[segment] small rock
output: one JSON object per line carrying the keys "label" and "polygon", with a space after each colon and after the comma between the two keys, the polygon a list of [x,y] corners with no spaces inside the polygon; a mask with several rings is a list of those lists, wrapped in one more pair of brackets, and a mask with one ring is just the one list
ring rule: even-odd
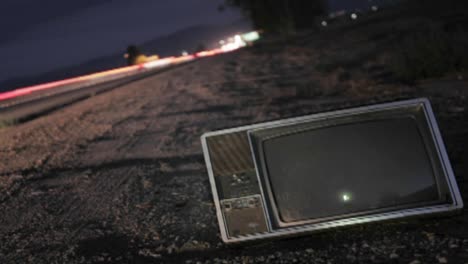
{"label": "small rock", "polygon": [[450,110],[448,111],[456,113],[464,112],[465,110],[465,108],[463,107],[452,107],[448,109]]}
{"label": "small rock", "polygon": [[356,257],[352,255],[348,254],[346,257],[347,259],[351,261],[355,261],[356,259]]}
{"label": "small rock", "polygon": [[18,181],[23,179],[23,176],[22,175],[14,174],[16,175],[12,175],[8,178],[10,178],[10,180],[14,181]]}
{"label": "small rock", "polygon": [[175,206],[179,208],[182,207],[183,207],[187,204],[188,200],[184,199],[180,199],[182,200],[179,200],[175,202]]}
{"label": "small rock", "polygon": [[140,249],[142,250],[138,251],[138,254],[142,256],[156,258],[160,258],[161,256],[161,254],[155,253],[153,252],[149,249]]}
{"label": "small rock", "polygon": [[423,235],[424,233],[429,241],[433,241],[435,236],[435,234],[433,233],[427,232],[423,232]]}
{"label": "small rock", "polygon": [[444,257],[437,257],[439,263],[448,263],[447,259]]}

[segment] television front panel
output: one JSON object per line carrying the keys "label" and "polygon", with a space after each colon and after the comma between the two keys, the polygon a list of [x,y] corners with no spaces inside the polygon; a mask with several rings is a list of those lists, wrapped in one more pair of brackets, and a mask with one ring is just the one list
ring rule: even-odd
{"label": "television front panel", "polygon": [[276,121],[207,133],[202,136],[202,143],[222,237],[225,242],[237,242],[262,238],[298,234],[340,226],[405,217],[454,211],[464,206],[429,102],[426,98],[369,106]]}

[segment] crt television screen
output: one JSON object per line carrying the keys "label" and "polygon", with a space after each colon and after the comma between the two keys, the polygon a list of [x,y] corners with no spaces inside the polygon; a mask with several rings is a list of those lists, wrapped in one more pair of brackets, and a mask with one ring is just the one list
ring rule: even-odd
{"label": "crt television screen", "polygon": [[439,200],[439,194],[430,160],[414,119],[410,117],[405,117],[336,126],[309,130],[269,139],[263,142],[265,161],[271,186],[281,221],[287,223],[303,220],[343,215],[365,211]]}

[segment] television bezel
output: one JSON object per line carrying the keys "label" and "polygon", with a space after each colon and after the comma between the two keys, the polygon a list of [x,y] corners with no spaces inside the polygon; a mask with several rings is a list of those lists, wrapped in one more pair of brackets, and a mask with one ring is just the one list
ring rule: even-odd
{"label": "television bezel", "polygon": [[[349,218],[355,216],[373,214],[377,213],[438,204],[443,204],[442,197],[449,193],[446,185],[440,183],[443,179],[441,162],[436,152],[436,147],[432,144],[430,127],[428,127],[427,121],[423,107],[420,105],[412,105],[395,109],[389,109],[366,112],[366,116],[362,114],[341,116],[335,116],[331,118],[316,120],[278,126],[248,130],[247,132],[257,174],[259,182],[265,192],[265,201],[270,210],[273,217],[271,220],[272,224],[280,228],[321,222],[343,218]],[[436,184],[440,200],[426,201],[416,203],[400,204],[392,206],[365,210],[321,217],[286,222],[281,219],[280,212],[273,189],[274,189],[270,178],[270,174],[266,160],[266,154],[264,148],[264,143],[269,140],[314,130],[326,129],[346,125],[350,125],[376,121],[381,121],[404,118],[405,117],[413,119],[416,124],[428,156],[434,175],[434,183]],[[411,114],[412,110],[417,110]]]}
{"label": "television bezel", "polygon": [[[207,168],[222,240],[227,243],[232,243],[283,236],[288,236],[303,233],[307,233],[320,230],[342,226],[406,217],[440,213],[446,213],[463,208],[463,203],[443,141],[432,108],[428,99],[423,98],[366,106],[309,115],[267,122],[263,123],[227,129],[205,133],[201,137],[203,151]],[[268,226],[269,232],[263,233],[259,233],[236,237],[229,237],[227,230],[226,221],[223,216],[219,196],[218,190],[211,163],[209,150],[206,138],[210,137],[245,131],[247,134],[251,131],[294,125],[326,119],[336,118],[394,109],[412,106],[421,106],[423,110],[438,157],[441,163],[444,178],[451,196],[451,203],[424,206],[404,209],[387,212],[383,212],[354,216],[346,218],[333,219],[315,223],[312,222],[285,226],[275,226],[275,219],[272,219],[270,209],[267,205],[263,207]],[[262,185],[259,171],[253,150],[252,143],[249,136],[251,154],[255,164],[255,168],[258,179],[263,205],[267,204],[267,195]]]}

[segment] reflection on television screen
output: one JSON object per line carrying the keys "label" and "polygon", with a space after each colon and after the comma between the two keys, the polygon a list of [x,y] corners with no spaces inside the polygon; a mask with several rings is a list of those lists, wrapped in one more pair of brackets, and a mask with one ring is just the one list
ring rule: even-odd
{"label": "reflection on television screen", "polygon": [[[438,200],[439,196],[430,161],[425,149],[415,120],[409,117],[397,119],[371,121],[310,130],[266,140],[263,146],[270,183],[282,221],[288,222],[354,213],[363,211]],[[316,191],[310,192],[316,186],[321,186]]]}

